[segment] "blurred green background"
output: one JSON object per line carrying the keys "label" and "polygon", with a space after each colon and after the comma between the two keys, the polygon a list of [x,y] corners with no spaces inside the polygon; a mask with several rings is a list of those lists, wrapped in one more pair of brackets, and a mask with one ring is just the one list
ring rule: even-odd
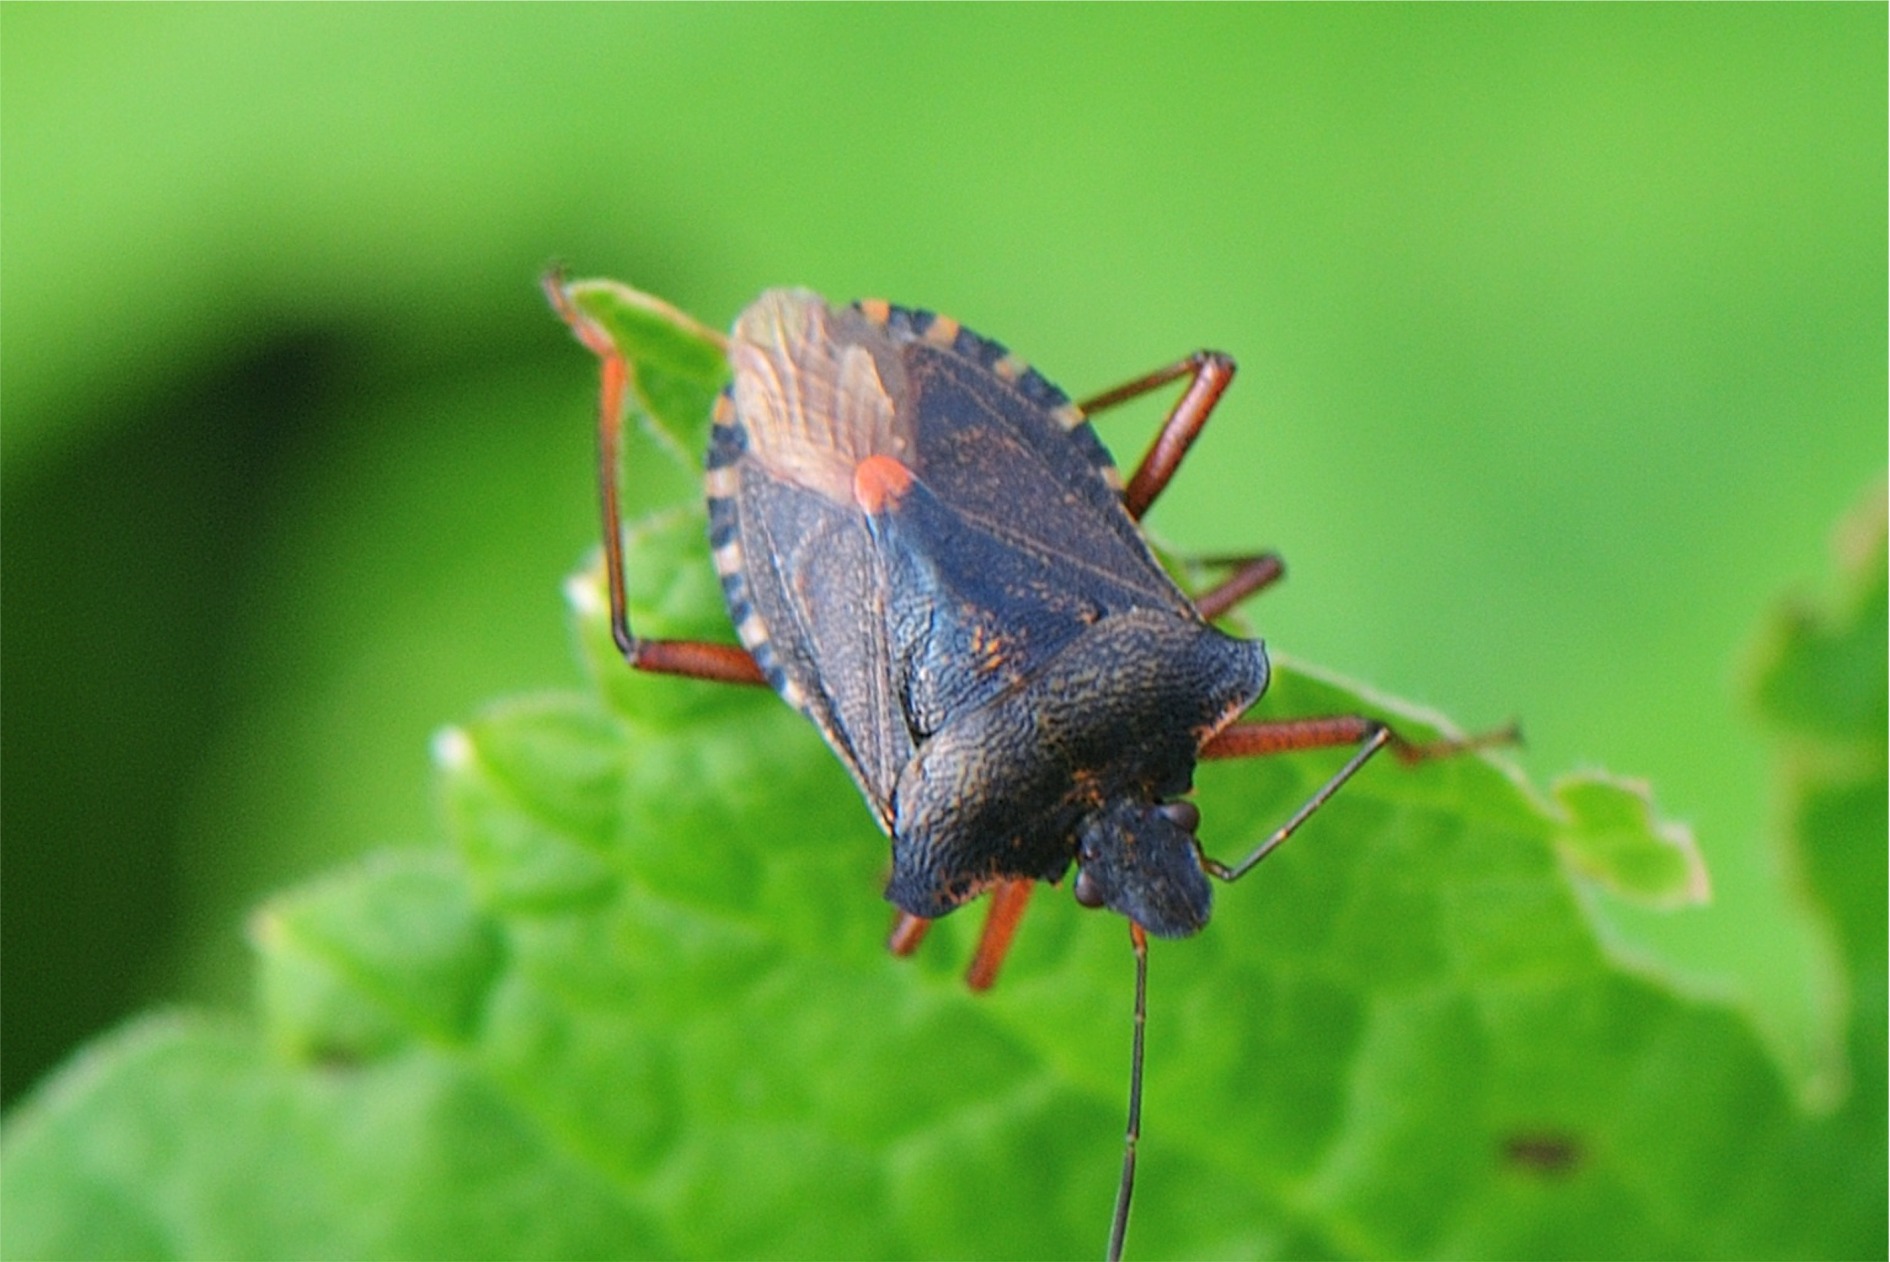
{"label": "blurred green background", "polygon": [[[1272,646],[1485,726],[1520,716],[1536,776],[1594,764],[1650,778],[1666,811],[1695,825],[1717,881],[1713,908],[1669,918],[1610,911],[1619,943],[1751,1004],[1791,1072],[1815,1087],[1832,1030],[1823,961],[1766,840],[1773,790],[1736,689],[1755,623],[1784,591],[1825,571],[1831,524],[1882,477],[1886,459],[1886,16],[1883,6],[1034,8],[8,6],[0,9],[0,526],[5,633],[0,1088],[12,1099],[83,1038],[153,1001],[244,1002],[243,911],[265,892],[372,847],[431,840],[428,734],[494,696],[579,682],[557,585],[593,543],[589,361],[543,307],[534,280],[550,260],[628,280],[720,325],[761,287],[789,283],[937,308],[1014,347],[1074,394],[1105,388],[1201,345],[1234,351],[1243,375],[1154,524],[1187,549],[1281,548],[1292,579],[1254,609]],[[1104,423],[1127,463],[1159,416],[1155,406]]]}

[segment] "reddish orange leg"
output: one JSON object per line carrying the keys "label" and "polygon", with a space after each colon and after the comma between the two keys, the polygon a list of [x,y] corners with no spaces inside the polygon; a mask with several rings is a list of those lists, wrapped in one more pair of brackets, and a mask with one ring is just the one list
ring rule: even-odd
{"label": "reddish orange leg", "polygon": [[1000,881],[992,889],[989,907],[978,945],[967,974],[967,984],[974,991],[987,990],[993,985],[1033,891],[1034,883],[1030,878]]}
{"label": "reddish orange leg", "polygon": [[1203,350],[1128,383],[1083,401],[1079,406],[1086,413],[1097,413],[1185,377],[1191,378],[1188,387],[1171,412],[1123,492],[1123,503],[1132,517],[1139,520],[1165,488],[1235,374],[1235,362],[1225,353]]}
{"label": "reddish orange leg", "polygon": [[613,639],[629,665],[639,670],[739,684],[765,685],[766,679],[749,654],[739,646],[707,642],[640,639],[633,634],[628,618],[618,480],[623,412],[631,368],[607,333],[577,309],[570,299],[562,275],[554,271],[546,276],[542,285],[550,303],[581,343],[599,358],[601,381],[599,404],[599,482],[603,516],[605,564]]}
{"label": "reddish orange leg", "polygon": [[1515,725],[1470,737],[1419,744],[1407,742],[1382,721],[1361,716],[1328,717],[1232,724],[1210,739],[1199,752],[1203,759],[1241,758],[1356,744],[1355,754],[1285,823],[1241,860],[1231,865],[1203,856],[1203,869],[1226,883],[1238,880],[1281,845],[1379,751],[1389,746],[1406,764],[1520,741],[1520,731]]}
{"label": "reddish orange leg", "polygon": [[[1191,380],[1123,491],[1123,504],[1138,521],[1166,488],[1233,378],[1236,367],[1232,358],[1220,352],[1201,351],[1079,404],[1084,412],[1093,414],[1133,399],[1186,376]],[[1242,601],[1283,577],[1285,565],[1275,553],[1207,559],[1205,563],[1234,566],[1232,574],[1195,601],[1205,619],[1214,620]]]}
{"label": "reddish orange leg", "polygon": [[[1033,892],[1034,882],[1028,878],[1002,881],[993,886],[985,920],[975,954],[967,973],[967,984],[974,992],[989,989],[994,983]],[[897,957],[910,956],[923,941],[933,922],[929,919],[900,911],[888,939],[888,950]]]}
{"label": "reddish orange leg", "polygon": [[1284,578],[1284,563],[1278,554],[1269,552],[1254,555],[1195,559],[1200,564],[1232,567],[1232,572],[1219,583],[1195,598],[1196,607],[1205,620],[1213,621],[1250,597]]}
{"label": "reddish orange leg", "polygon": [[887,948],[892,955],[903,958],[912,955],[923,941],[933,922],[928,918],[917,916],[902,910],[898,915],[888,939]]}

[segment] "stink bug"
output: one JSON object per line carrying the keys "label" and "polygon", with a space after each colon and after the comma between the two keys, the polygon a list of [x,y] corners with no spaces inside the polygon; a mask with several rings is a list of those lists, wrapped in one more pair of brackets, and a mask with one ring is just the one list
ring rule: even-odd
{"label": "stink bug", "polygon": [[[1235,373],[1228,355],[1203,351],[1078,404],[1018,358],[947,317],[870,300],[835,308],[807,290],[770,290],[740,314],[725,344],[733,379],[716,404],[705,473],[710,545],[740,645],[639,638],[627,616],[617,481],[621,414],[631,366],[553,274],[545,283],[553,307],[603,363],[599,419],[605,562],[613,637],[632,668],[771,688],[812,722],[849,771],[893,848],[887,898],[899,908],[890,947],[902,955],[916,948],[929,922],[987,891],[992,901],[968,979],[978,990],[992,985],[1035,882],[1058,882],[1075,866],[1075,900],[1126,916],[1136,963],[1129,1125],[1108,1256],[1121,1255],[1139,1137],[1148,935],[1185,938],[1210,918],[1210,877],[1234,882],[1278,847],[1376,753],[1389,746],[1410,760],[1485,742],[1409,746],[1378,720],[1356,715],[1264,722],[1239,718],[1267,687],[1269,664],[1262,642],[1228,636],[1211,621],[1283,573],[1272,553],[1229,558],[1225,580],[1197,598],[1185,594],[1154,557],[1138,523],[1168,483]],[[1352,745],[1355,753],[1297,812],[1237,863],[1206,856],[1189,793],[1197,761]],[[1185,378],[1187,388],[1126,483],[1087,422],[1090,415]]]}

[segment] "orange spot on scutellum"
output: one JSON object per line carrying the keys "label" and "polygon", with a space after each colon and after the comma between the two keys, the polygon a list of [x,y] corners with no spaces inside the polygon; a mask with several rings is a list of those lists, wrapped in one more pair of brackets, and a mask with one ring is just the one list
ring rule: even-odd
{"label": "orange spot on scutellum", "polygon": [[873,454],[860,461],[854,470],[853,491],[857,503],[867,514],[878,514],[888,508],[907,492],[913,479],[913,473],[894,457],[883,454]]}

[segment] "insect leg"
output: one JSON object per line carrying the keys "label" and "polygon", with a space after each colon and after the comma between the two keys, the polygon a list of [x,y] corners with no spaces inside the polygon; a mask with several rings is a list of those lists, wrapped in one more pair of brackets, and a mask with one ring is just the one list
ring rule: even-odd
{"label": "insect leg", "polygon": [[1284,578],[1284,563],[1279,554],[1268,552],[1250,555],[1193,559],[1196,564],[1230,567],[1232,572],[1219,583],[1194,598],[1196,608],[1205,620],[1213,621],[1240,603]]}
{"label": "insect leg", "polygon": [[1136,966],[1130,1089],[1123,1165],[1115,1205],[1106,1256],[1109,1262],[1120,1262],[1125,1240],[1134,1182],[1137,1149],[1141,1127],[1141,1107],[1146,1017],[1147,945],[1146,932],[1132,920],[1129,925]]}
{"label": "insect leg", "polygon": [[[1034,881],[1027,879],[1001,881],[994,886],[977,948],[967,974],[968,988],[977,991],[989,989],[994,983],[1033,891]],[[887,950],[896,957],[909,956],[918,949],[933,921],[901,910],[888,937]]]}
{"label": "insect leg", "polygon": [[1233,377],[1236,362],[1223,352],[1203,350],[1140,378],[1086,400],[1079,405],[1084,412],[1093,414],[1127,401],[1183,377],[1191,377],[1190,384],[1169,415],[1123,492],[1123,503],[1132,517],[1139,520],[1167,485]]}
{"label": "insect leg", "polygon": [[1226,883],[1238,880],[1287,840],[1380,750],[1390,747],[1403,762],[1412,763],[1520,741],[1520,731],[1514,724],[1488,733],[1421,744],[1408,742],[1380,720],[1359,716],[1334,716],[1317,718],[1236,723],[1220,731],[1201,748],[1200,757],[1218,759],[1261,756],[1353,744],[1358,747],[1351,758],[1284,823],[1240,861],[1231,865],[1203,856],[1203,869]]}
{"label": "insect leg", "polygon": [[914,953],[922,942],[933,923],[931,919],[914,915],[901,910],[888,937],[887,949],[893,956],[903,958]]}
{"label": "insect leg", "polygon": [[749,654],[738,646],[708,642],[638,639],[631,630],[627,610],[618,479],[623,411],[631,370],[627,361],[605,330],[579,312],[566,291],[562,275],[554,271],[542,283],[551,305],[578,338],[600,360],[599,435],[599,481],[604,530],[605,565],[613,639],[629,665],[640,670],[740,684],[766,684],[765,676]]}
{"label": "insect leg", "polygon": [[1034,883],[1030,878],[1000,881],[992,889],[989,907],[978,945],[967,974],[967,985],[974,991],[987,990],[993,985],[1033,891]]}

